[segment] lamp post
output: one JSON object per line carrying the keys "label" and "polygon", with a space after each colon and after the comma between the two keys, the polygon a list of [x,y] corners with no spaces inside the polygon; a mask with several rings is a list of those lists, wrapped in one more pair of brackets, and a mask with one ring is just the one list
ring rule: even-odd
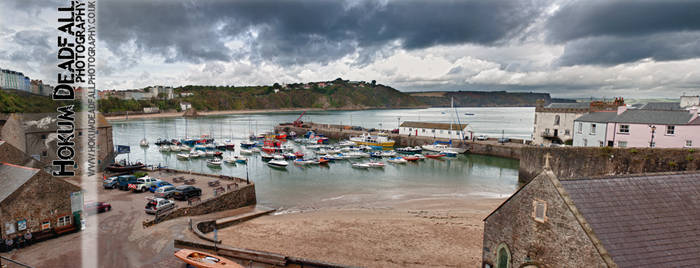
{"label": "lamp post", "polygon": [[655,146],[654,141],[656,126],[654,125],[649,125],[649,126],[651,129],[651,136],[650,145],[649,143],[650,148],[654,148]]}

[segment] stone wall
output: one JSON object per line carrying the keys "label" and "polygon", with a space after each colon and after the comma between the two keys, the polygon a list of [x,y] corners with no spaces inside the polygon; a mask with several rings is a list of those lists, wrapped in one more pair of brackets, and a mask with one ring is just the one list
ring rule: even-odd
{"label": "stone wall", "polygon": [[248,206],[256,204],[255,184],[250,184],[248,185],[244,185],[235,190],[230,190],[216,197],[210,198],[188,207],[178,208],[171,212],[161,216],[157,216],[155,220],[144,222],[144,226],[149,226],[164,221],[185,216],[194,216],[207,214],[227,210]]}
{"label": "stone wall", "polygon": [[611,175],[632,174],[652,172],[685,171],[700,170],[700,151],[693,149],[625,148],[595,147],[575,147],[555,148],[527,147],[522,149],[522,153],[520,158],[519,177],[519,182],[527,182],[542,172],[545,155],[549,153],[551,157],[550,164],[555,175],[559,178],[585,177]]}
{"label": "stone wall", "polygon": [[[561,197],[547,174],[542,174],[515,194],[504,204],[490,215],[484,222],[483,261],[497,267],[497,253],[500,244],[505,244],[511,255],[511,264],[507,267],[522,267],[526,264],[534,264],[540,267],[607,267],[594,245],[564,201]],[[534,206],[532,202],[536,199],[546,201],[547,205],[546,214],[546,219],[543,223],[535,221],[532,215]],[[532,260],[527,263],[526,259]]]}
{"label": "stone wall", "polygon": [[[50,176],[47,172],[39,171],[38,173],[17,190],[11,194],[0,203],[0,223],[3,229],[6,223],[15,223],[20,220],[27,220],[27,231],[32,232],[36,232],[41,231],[41,223],[45,221],[51,221],[51,228],[55,228],[59,217],[65,216],[69,216],[73,219],[71,211],[71,201],[70,197],[71,193],[80,191],[80,188],[61,179]],[[3,230],[2,235],[4,239],[8,237]],[[17,232],[9,236],[12,237],[20,233]]]}

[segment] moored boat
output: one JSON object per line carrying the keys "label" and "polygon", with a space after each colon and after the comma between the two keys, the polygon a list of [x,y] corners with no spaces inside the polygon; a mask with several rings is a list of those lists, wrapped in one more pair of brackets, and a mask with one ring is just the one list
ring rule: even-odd
{"label": "moored boat", "polygon": [[370,167],[370,165],[366,163],[355,163],[351,165],[353,166],[351,167],[361,169],[365,169]]}
{"label": "moored boat", "polygon": [[190,154],[188,153],[179,153],[178,155],[177,153],[177,158],[181,160],[188,160],[190,158]]}
{"label": "moored boat", "polygon": [[253,153],[253,151],[249,149],[240,149],[240,154],[249,155]]}
{"label": "moored boat", "polygon": [[248,158],[241,156],[234,156],[234,158],[237,163],[241,163],[243,164],[247,163],[248,159]]}
{"label": "moored boat", "polygon": [[138,162],[139,163],[131,164],[127,164],[121,163],[123,164],[115,163],[110,165],[105,168],[105,170],[113,172],[125,172],[137,170],[145,168],[146,166],[145,164]]}
{"label": "moored boat", "polygon": [[206,162],[208,166],[213,167],[220,167],[222,163],[222,161],[221,160],[217,158],[212,158],[214,159],[208,159]]}
{"label": "moored boat", "polygon": [[388,160],[387,161],[391,163],[400,164],[404,164],[408,162],[407,160],[401,157],[396,157],[392,158]]}
{"label": "moored boat", "polygon": [[417,147],[408,147],[398,148],[397,147],[396,152],[403,154],[413,154],[422,153],[422,149],[423,150],[420,146],[415,146]]}
{"label": "moored boat", "polygon": [[174,254],[177,258],[183,261],[189,265],[198,268],[242,268],[244,267],[232,261],[219,256],[204,252],[186,249],[181,249]]}
{"label": "moored boat", "polygon": [[433,144],[425,145],[421,146],[423,150],[435,152],[448,151],[452,151],[458,153],[462,153],[466,152],[467,148],[461,148],[451,147],[447,145],[451,143],[444,144],[440,144],[439,142],[437,142]]}
{"label": "moored boat", "polygon": [[426,154],[425,157],[427,158],[438,159],[443,157],[445,155],[439,154]]}
{"label": "moored boat", "polygon": [[368,167],[377,168],[381,168],[385,167],[385,164],[382,162],[368,162],[370,163],[366,163],[370,166]]}
{"label": "moored boat", "polygon": [[444,155],[448,157],[455,157],[459,154],[457,152],[445,150],[446,151],[440,151],[440,154]]}
{"label": "moored boat", "polygon": [[271,167],[281,168],[285,168],[288,166],[288,162],[284,160],[272,159],[274,160],[270,160],[267,164]]}
{"label": "moored boat", "polygon": [[367,133],[362,134],[364,135],[354,137],[350,137],[350,141],[351,141],[359,145],[375,146],[385,148],[390,148],[394,146],[395,142],[394,140],[389,139],[387,135],[381,133],[377,135],[371,135]]}

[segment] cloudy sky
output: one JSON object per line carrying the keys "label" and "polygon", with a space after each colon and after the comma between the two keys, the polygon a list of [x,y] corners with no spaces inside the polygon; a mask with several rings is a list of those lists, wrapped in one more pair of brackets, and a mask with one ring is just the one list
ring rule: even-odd
{"label": "cloudy sky", "polygon": [[[332,80],[338,77],[354,80],[375,80],[403,91],[448,90],[496,90],[550,92],[557,97],[619,96],[636,97],[676,97],[684,93],[700,94],[700,1],[672,0],[471,0],[453,1],[431,0],[293,0],[279,1],[257,0],[99,0],[99,41],[100,83],[102,89],[125,89],[157,84],[177,86],[191,84],[218,85],[251,85]],[[31,77],[55,83],[56,64],[55,49],[57,7],[68,1],[46,0],[40,1],[4,0],[0,2],[0,67],[22,71]]]}

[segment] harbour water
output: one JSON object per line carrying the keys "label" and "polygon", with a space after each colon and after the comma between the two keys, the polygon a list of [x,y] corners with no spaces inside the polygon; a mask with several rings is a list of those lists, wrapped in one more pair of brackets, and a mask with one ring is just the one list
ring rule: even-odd
{"label": "harbour water", "polygon": [[[236,142],[236,150],[224,152],[230,155],[239,154],[240,141],[246,140],[249,134],[271,131],[277,123],[294,121],[301,113],[266,113],[202,117],[196,118],[165,118],[112,121],[114,145],[131,145],[131,154],[118,156],[116,160],[127,159],[173,168],[249,178],[256,183],[258,203],[270,207],[296,209],[361,205],[396,200],[437,199],[445,197],[507,197],[517,188],[518,161],[497,157],[473,155],[461,155],[457,158],[441,160],[427,159],[423,161],[401,165],[388,164],[384,169],[357,170],[351,167],[352,162],[340,161],[325,167],[316,166],[300,167],[290,164],[286,170],[271,169],[261,160],[259,155],[251,155],[247,165],[224,165],[220,168],[208,167],[204,159],[179,161],[174,153],[161,153],[153,143],[159,138],[171,138],[197,137],[206,134],[220,140],[230,139]],[[455,110],[448,108],[347,111],[317,111],[306,113],[303,120],[319,123],[348,124],[370,128],[395,129],[399,121],[415,121],[448,122],[456,117]],[[457,108],[460,122],[468,124],[475,135],[485,134],[494,137],[504,136],[529,139],[535,108]],[[152,144],[148,147],[139,147],[139,141],[145,137]],[[299,150],[308,154],[313,152],[295,144]],[[475,115],[464,116],[467,112]]]}

